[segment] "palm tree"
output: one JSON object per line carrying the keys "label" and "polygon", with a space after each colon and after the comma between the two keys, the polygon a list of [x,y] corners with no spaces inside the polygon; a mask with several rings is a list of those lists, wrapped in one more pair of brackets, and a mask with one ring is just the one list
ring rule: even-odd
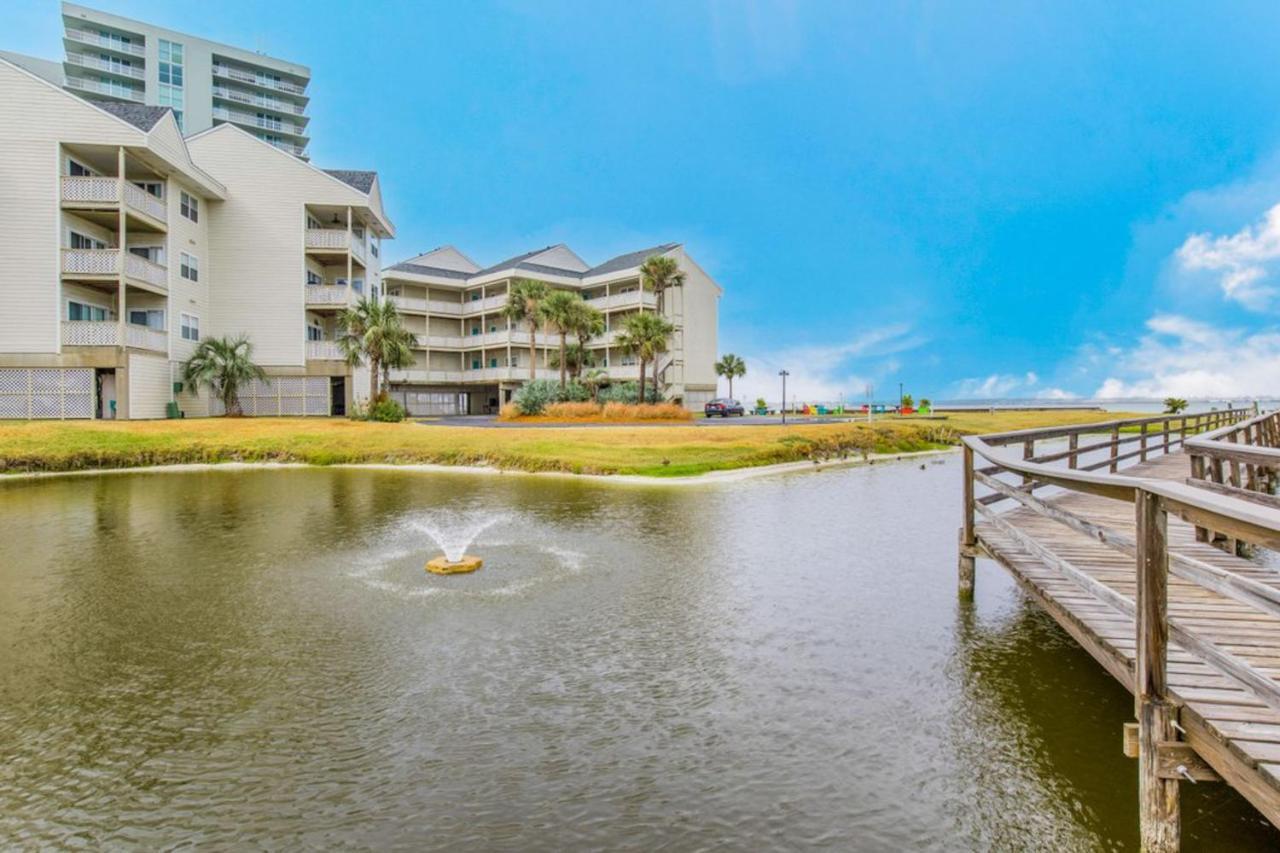
{"label": "palm tree", "polygon": [[526,322],[529,332],[530,382],[536,378],[536,334],[542,322],[541,304],[548,297],[549,289],[545,283],[535,280],[522,278],[514,281],[509,289],[507,302],[501,311],[502,315],[513,323]]}
{"label": "palm tree", "polygon": [[348,364],[356,368],[367,361],[370,372],[370,406],[376,401],[379,395],[379,382],[385,368],[389,380],[389,369],[408,366],[413,363],[412,347],[416,341],[414,334],[404,327],[401,316],[392,300],[375,301],[363,296],[355,306],[343,310],[338,318],[338,343]]}
{"label": "palm tree", "polygon": [[607,325],[604,313],[580,298],[574,306],[570,324],[578,342],[569,361],[575,378],[580,374],[584,366],[594,366],[594,355],[586,348],[589,341],[604,334]]}
{"label": "palm tree", "polygon": [[240,386],[254,379],[264,380],[266,375],[262,368],[252,361],[252,345],[244,335],[237,338],[210,338],[203,340],[183,366],[183,380],[197,390],[204,383],[222,400],[226,416],[238,416],[243,414],[238,397]]}
{"label": "palm tree", "polygon": [[582,297],[574,291],[554,290],[539,305],[539,315],[548,329],[559,335],[559,356],[558,360],[560,388],[564,390],[567,383],[567,368],[566,357],[567,337],[574,329],[575,320],[579,310],[575,304],[583,302]]}
{"label": "palm tree", "polygon": [[607,371],[592,366],[582,377],[582,382],[590,391],[593,403],[598,403],[598,397],[601,386],[608,382],[608,375]]}
{"label": "palm tree", "polygon": [[648,258],[640,267],[640,271],[643,284],[652,288],[656,297],[656,310],[659,315],[664,314],[665,292],[668,288],[684,286],[686,276],[674,259],[666,256],[655,255]]}
{"label": "palm tree", "polygon": [[[569,377],[572,381],[578,379],[586,368],[596,367],[596,360],[594,352],[588,349],[581,342],[573,342],[566,345],[566,361]],[[551,367],[559,367],[559,357],[557,353],[552,353],[550,359]]]}
{"label": "palm tree", "polygon": [[1169,397],[1164,400],[1165,413],[1177,414],[1187,408],[1188,404],[1185,399],[1173,397]]}
{"label": "palm tree", "polygon": [[729,392],[729,397],[733,398],[733,379],[745,376],[747,372],[745,361],[741,358],[731,353],[727,353],[714,364],[716,375],[728,378]]}
{"label": "palm tree", "polygon": [[654,390],[658,389],[658,357],[668,349],[668,338],[674,331],[674,326],[656,313],[648,312],[639,312],[626,316],[623,330],[617,337],[616,341],[619,347],[637,356],[640,362],[639,401],[645,403],[645,367],[651,360],[654,365]]}

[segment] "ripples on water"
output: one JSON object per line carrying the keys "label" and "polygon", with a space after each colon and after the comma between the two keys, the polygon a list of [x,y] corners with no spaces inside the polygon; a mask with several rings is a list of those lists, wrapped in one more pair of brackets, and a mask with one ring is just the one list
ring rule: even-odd
{"label": "ripples on water", "polygon": [[[799,474],[711,488],[611,487],[586,482],[336,470],[140,475],[5,484],[0,490],[0,759],[0,845],[164,846],[186,841],[213,846],[340,846],[427,849],[899,849],[1122,850],[1136,847],[1136,765],[1119,754],[1120,725],[1132,717],[1131,699],[993,567],[980,568],[975,607],[955,603],[955,555],[960,466],[953,460]],[[1278,839],[1253,811],[1223,786],[1183,786],[1189,849],[1259,849]],[[419,526],[436,511],[504,515],[469,548],[487,562],[474,576],[428,576],[422,563],[439,552]]]}

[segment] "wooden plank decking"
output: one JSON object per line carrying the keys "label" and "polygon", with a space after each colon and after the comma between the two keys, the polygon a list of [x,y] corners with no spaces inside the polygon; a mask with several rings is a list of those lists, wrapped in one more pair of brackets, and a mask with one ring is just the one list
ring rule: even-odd
{"label": "wooden plank decking", "polygon": [[[1280,712],[1236,681],[1171,641],[1168,654],[1169,698],[1181,706],[1178,721],[1190,746],[1271,821],[1280,827]],[[1136,636],[1135,619],[1099,597],[989,521],[979,521],[974,529],[978,551],[999,562],[1095,659],[1132,692],[1135,678]],[[1275,679],[1280,677],[1280,618],[1176,577],[1168,577],[1168,618]],[[1031,509],[1019,508],[1003,513],[1000,518],[1075,567],[1131,601],[1135,599],[1137,582],[1134,558]],[[1194,527],[1171,515],[1167,521],[1170,553],[1181,553],[1280,590],[1280,572],[1195,540]],[[1132,503],[1071,491],[1048,499],[1056,507],[1135,537],[1135,509]],[[1190,458],[1176,452],[1124,469],[1126,475],[1181,482],[1190,475]]]}

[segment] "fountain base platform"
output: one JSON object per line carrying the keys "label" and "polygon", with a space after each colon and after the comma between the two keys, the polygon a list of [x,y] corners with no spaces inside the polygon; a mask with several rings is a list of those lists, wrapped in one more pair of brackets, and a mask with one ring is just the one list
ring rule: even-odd
{"label": "fountain base platform", "polygon": [[470,573],[479,569],[483,564],[483,560],[477,556],[465,555],[457,561],[450,561],[444,555],[431,559],[426,565],[426,571],[436,574],[443,575]]}

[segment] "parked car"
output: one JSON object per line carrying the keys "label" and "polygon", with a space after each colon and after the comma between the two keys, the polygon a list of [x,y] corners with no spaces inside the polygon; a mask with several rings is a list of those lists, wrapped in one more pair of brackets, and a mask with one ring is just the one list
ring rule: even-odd
{"label": "parked car", "polygon": [[704,410],[707,417],[717,416],[724,417],[728,417],[732,415],[741,416],[745,416],[745,410],[741,402],[727,398],[716,398],[707,403]]}

